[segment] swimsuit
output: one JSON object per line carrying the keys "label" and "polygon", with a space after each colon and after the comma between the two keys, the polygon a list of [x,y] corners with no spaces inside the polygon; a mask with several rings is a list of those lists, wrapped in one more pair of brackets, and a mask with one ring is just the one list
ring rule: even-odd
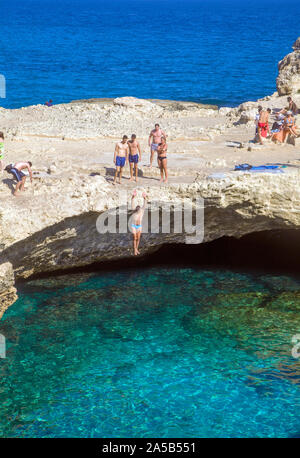
{"label": "swimsuit", "polygon": [[139,155],[138,154],[134,155],[131,155],[130,153],[129,158],[129,162],[132,163],[138,163],[139,159]]}
{"label": "swimsuit", "polygon": [[132,229],[133,227],[136,231],[140,231],[141,233],[142,229],[142,225],[140,225],[132,224]]}
{"label": "swimsuit", "polygon": [[160,156],[162,157],[158,157],[159,162],[160,161],[164,161],[162,160],[166,159],[168,158],[165,156]]}
{"label": "swimsuit", "polygon": [[117,156],[116,159],[116,166],[119,167],[123,168],[125,166],[126,158],[127,157],[123,157]]}
{"label": "swimsuit", "polygon": [[[166,152],[167,154],[167,144],[164,144],[160,150],[159,152],[158,150],[158,161],[164,161],[162,160],[167,159]],[[160,146],[163,144],[158,145]],[[162,155],[159,155],[160,154]]]}
{"label": "swimsuit", "polygon": [[0,160],[3,159],[4,155],[4,144],[2,141],[0,144]]}
{"label": "swimsuit", "polygon": [[21,171],[20,171],[17,169],[13,167],[12,169],[11,167],[10,173],[12,173],[15,177],[18,183],[19,182],[23,180],[21,179],[25,176],[27,176]]}
{"label": "swimsuit", "polygon": [[263,123],[259,122],[258,124],[258,128],[261,128],[261,136],[265,138],[267,137],[268,127],[268,123]]}
{"label": "swimsuit", "polygon": [[157,151],[159,144],[155,143],[152,143],[151,146],[151,150],[153,151]]}

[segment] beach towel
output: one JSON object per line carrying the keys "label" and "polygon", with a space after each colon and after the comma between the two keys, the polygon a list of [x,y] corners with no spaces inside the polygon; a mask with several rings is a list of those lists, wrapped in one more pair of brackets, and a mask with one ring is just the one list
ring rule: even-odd
{"label": "beach towel", "polygon": [[260,172],[283,173],[285,172],[281,169],[284,168],[286,167],[279,164],[271,164],[256,166],[252,166],[249,164],[241,164],[236,166],[235,167],[234,171],[239,171]]}

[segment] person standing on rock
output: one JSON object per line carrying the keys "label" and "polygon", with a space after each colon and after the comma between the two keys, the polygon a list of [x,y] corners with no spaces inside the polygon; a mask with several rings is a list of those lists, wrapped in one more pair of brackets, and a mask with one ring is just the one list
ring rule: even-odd
{"label": "person standing on rock", "polygon": [[25,184],[27,176],[21,171],[24,170],[28,170],[31,182],[32,184],[32,169],[31,171],[32,164],[29,160],[28,162],[18,162],[13,165],[9,165],[4,169],[9,173],[10,173],[16,178],[17,182],[17,184],[14,192],[14,196],[18,196],[18,191],[25,191]]}
{"label": "person standing on rock", "polygon": [[167,145],[165,137],[161,137],[161,142],[158,146],[158,165],[160,169],[161,179],[160,178],[160,183],[164,182],[164,183],[168,184],[168,180],[167,159],[167,153],[168,145]]}
{"label": "person standing on rock", "polygon": [[269,111],[265,110],[261,110],[258,122],[258,132],[259,142],[262,146],[263,144],[263,142],[262,137],[266,138],[267,136],[269,125],[268,123],[269,119]]}
{"label": "person standing on rock", "polygon": [[136,256],[140,254],[139,250],[138,249],[139,247],[142,230],[142,221],[146,207],[147,203],[147,196],[145,192],[143,194],[144,202],[143,207],[137,206],[136,207],[134,201],[137,194],[136,190],[133,191],[131,202],[132,210],[134,210],[131,221],[131,228],[133,236],[133,244],[134,256]]}
{"label": "person standing on rock", "polygon": [[127,141],[128,141],[128,137],[124,134],[122,141],[116,144],[114,156],[114,163],[116,166],[116,170],[114,180],[114,185],[116,182],[119,174],[119,178],[118,183],[121,184],[121,180],[123,171],[125,164],[128,164],[128,159],[129,147]]}
{"label": "person standing on rock", "polygon": [[168,138],[167,137],[167,136],[163,130],[161,129],[159,124],[155,124],[155,129],[153,129],[150,133],[149,137],[150,155],[150,163],[149,167],[151,168],[152,166],[155,150],[157,153],[158,146],[161,142],[162,137]]}
{"label": "person standing on rock", "polygon": [[255,134],[255,140],[257,139],[258,133],[258,124],[260,116],[260,114],[263,108],[261,107],[263,106],[258,106],[258,111],[255,117],[255,123],[256,127]]}
{"label": "person standing on rock", "polygon": [[138,162],[140,162],[142,157],[140,145],[136,138],[136,134],[132,134],[131,138],[132,139],[128,141],[129,150],[129,154],[130,174],[130,181],[133,181],[133,168],[135,172],[135,180],[137,183],[138,179]]}

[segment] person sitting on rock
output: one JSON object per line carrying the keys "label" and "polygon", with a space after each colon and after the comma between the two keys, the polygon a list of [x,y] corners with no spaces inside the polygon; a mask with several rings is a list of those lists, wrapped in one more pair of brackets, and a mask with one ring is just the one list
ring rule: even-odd
{"label": "person sitting on rock", "polygon": [[131,218],[131,229],[133,236],[133,244],[134,256],[136,256],[140,254],[139,250],[138,249],[139,247],[142,230],[142,221],[147,203],[147,196],[145,192],[143,194],[144,202],[143,207],[137,206],[136,207],[134,201],[137,194],[136,190],[133,191],[131,202],[132,210],[134,210],[133,214]]}
{"label": "person sitting on rock", "polygon": [[21,171],[27,169],[30,177],[31,182],[32,184],[32,169],[31,171],[32,163],[29,161],[25,162],[18,162],[13,165],[8,165],[5,169],[6,171],[14,176],[17,181],[17,184],[14,192],[14,196],[18,196],[18,191],[25,191],[25,184],[27,176]]}
{"label": "person sitting on rock", "polygon": [[118,176],[119,174],[119,178],[118,183],[121,184],[121,180],[123,171],[125,164],[128,164],[128,159],[129,147],[127,141],[128,141],[128,137],[124,134],[122,141],[116,144],[114,155],[114,163],[116,166],[116,170],[114,180],[113,184],[114,183],[115,184]]}
{"label": "person sitting on rock", "polygon": [[133,181],[133,168],[135,171],[135,180],[137,183],[138,179],[138,162],[140,162],[142,157],[141,156],[141,150],[140,145],[136,138],[136,134],[132,134],[131,138],[132,139],[128,141],[129,150],[129,154],[130,174],[130,181]]}
{"label": "person sitting on rock", "polygon": [[297,132],[293,116],[291,111],[288,111],[284,123],[283,127],[287,135],[289,134],[293,137],[298,137],[298,132]]}
{"label": "person sitting on rock", "polygon": [[287,99],[288,103],[288,107],[285,108],[280,111],[279,113],[288,114],[289,111],[292,112],[292,115],[295,116],[298,114],[298,108],[296,104],[292,99],[293,98],[289,97]]}

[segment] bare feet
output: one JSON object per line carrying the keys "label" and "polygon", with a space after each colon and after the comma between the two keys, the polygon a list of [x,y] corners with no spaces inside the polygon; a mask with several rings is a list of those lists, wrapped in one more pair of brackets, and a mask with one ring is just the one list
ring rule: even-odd
{"label": "bare feet", "polygon": [[132,176],[129,180],[129,181],[133,181],[133,177]]}

